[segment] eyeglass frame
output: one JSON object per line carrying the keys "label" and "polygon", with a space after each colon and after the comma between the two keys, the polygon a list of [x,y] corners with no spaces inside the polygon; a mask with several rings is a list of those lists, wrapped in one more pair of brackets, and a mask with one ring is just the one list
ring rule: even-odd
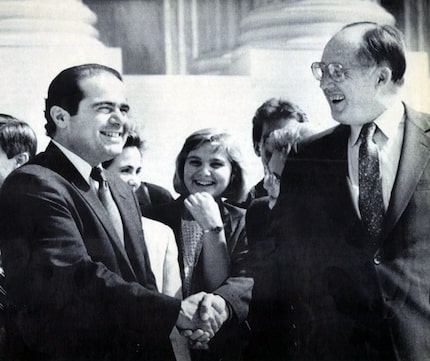
{"label": "eyeglass frame", "polygon": [[[350,70],[352,69],[359,68],[367,68],[370,66],[352,66],[348,68],[344,68],[342,64],[338,63],[332,63],[326,64],[323,62],[313,62],[311,65],[312,74],[317,81],[321,81],[323,77],[326,70],[324,70],[322,66],[323,64],[324,68],[328,70],[328,74],[333,81],[338,82],[343,82],[345,79],[345,73]],[[339,77],[333,77],[333,75],[332,75],[336,70],[340,70],[341,74]],[[321,76],[320,76],[316,69],[317,65],[321,72]],[[335,69],[332,67],[338,67],[338,69]]]}

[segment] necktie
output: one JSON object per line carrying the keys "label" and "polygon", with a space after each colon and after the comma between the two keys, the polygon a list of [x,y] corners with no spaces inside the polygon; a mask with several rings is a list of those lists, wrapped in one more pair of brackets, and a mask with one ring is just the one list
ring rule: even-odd
{"label": "necktie", "polygon": [[93,167],[90,175],[92,179],[98,182],[99,186],[98,191],[98,196],[101,202],[105,208],[108,214],[117,233],[122,244],[124,244],[124,238],[123,227],[120,214],[109,189],[109,186],[102,169],[98,167]]}
{"label": "necktie", "polygon": [[373,136],[377,126],[373,123],[368,123],[363,126],[360,134],[361,140],[361,144],[359,150],[359,205],[362,221],[373,241],[377,241],[380,235],[382,227],[385,212],[382,195],[382,180],[380,175],[379,164],[378,148],[376,144],[373,140]]}

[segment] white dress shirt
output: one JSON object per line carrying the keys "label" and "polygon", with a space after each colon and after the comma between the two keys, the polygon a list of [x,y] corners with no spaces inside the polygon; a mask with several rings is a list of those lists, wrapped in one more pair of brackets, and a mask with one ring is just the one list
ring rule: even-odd
{"label": "white dress shirt", "polygon": [[[405,119],[403,104],[399,101],[373,121],[377,126],[374,137],[374,140],[378,147],[379,153],[379,157],[380,173],[382,177],[382,191],[385,210],[388,208],[392,191],[398,168],[403,140]],[[358,155],[361,142],[360,135],[362,125],[357,126],[351,125],[351,133],[348,144],[348,167],[349,175],[348,180],[353,202],[358,215],[360,216],[358,201],[359,194],[358,177]]]}
{"label": "white dress shirt", "polygon": [[90,174],[91,174],[92,166],[87,162],[83,159],[56,141],[55,140],[51,140],[61,151],[68,159],[74,166],[82,176],[87,182],[88,184],[94,186],[95,181],[91,179]]}

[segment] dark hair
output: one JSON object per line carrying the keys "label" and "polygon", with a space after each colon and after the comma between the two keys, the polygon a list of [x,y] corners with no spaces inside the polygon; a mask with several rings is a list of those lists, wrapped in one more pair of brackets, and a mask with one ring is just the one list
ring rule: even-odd
{"label": "dark hair", "polygon": [[76,115],[80,101],[85,97],[81,88],[80,89],[79,81],[83,79],[98,75],[104,72],[109,73],[116,77],[122,81],[122,78],[119,72],[109,67],[98,64],[85,64],[68,68],[60,72],[52,81],[48,89],[48,95],[45,101],[45,116],[47,123],[45,124],[46,134],[51,137],[55,134],[56,129],[56,125],[50,114],[50,110],[52,106],[59,106],[65,110],[71,115]]}
{"label": "dark hair", "polygon": [[253,125],[252,134],[254,147],[255,149],[261,138],[264,123],[269,123],[278,121],[283,119],[294,118],[299,122],[303,122],[308,121],[306,114],[295,104],[287,100],[281,99],[271,98],[264,102],[257,110],[254,116],[252,121]]}
{"label": "dark hair", "polygon": [[246,191],[245,171],[242,165],[241,153],[237,144],[232,138],[230,134],[220,130],[211,128],[207,128],[194,132],[186,139],[184,144],[176,159],[176,167],[173,182],[175,191],[184,196],[188,195],[189,192],[184,183],[184,166],[189,153],[208,143],[215,146],[219,149],[225,150],[232,167],[232,171],[229,185],[221,196],[233,201],[241,201],[245,195]]}
{"label": "dark hair", "polygon": [[6,114],[0,114],[0,146],[8,158],[9,159],[23,152],[28,152],[30,159],[36,154],[37,146],[37,139],[35,133],[31,127],[25,122]]}
{"label": "dark hair", "polygon": [[349,24],[342,28],[342,30],[357,26],[369,26],[369,29],[364,32],[362,41],[357,52],[358,61],[363,65],[367,65],[370,63],[385,64],[392,70],[392,81],[400,85],[405,81],[403,77],[406,69],[405,47],[402,32],[395,27],[388,25],[382,25],[372,22],[357,22]]}
{"label": "dark hair", "polygon": [[[123,149],[127,148],[128,147],[137,147],[141,154],[142,154],[145,148],[145,143],[141,138],[137,132],[133,131],[129,131],[128,134],[126,141],[123,147]],[[115,158],[115,157],[107,161],[103,162],[102,163],[102,167],[106,169],[107,168],[111,165]]]}

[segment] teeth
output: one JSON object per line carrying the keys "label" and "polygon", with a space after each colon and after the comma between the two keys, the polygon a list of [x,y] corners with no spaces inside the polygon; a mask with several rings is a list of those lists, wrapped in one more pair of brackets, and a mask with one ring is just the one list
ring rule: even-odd
{"label": "teeth", "polygon": [[213,184],[213,182],[209,181],[195,181],[196,184],[204,186],[208,186]]}
{"label": "teeth", "polygon": [[345,98],[341,95],[330,95],[328,96],[331,101],[340,101],[344,99]]}
{"label": "teeth", "polygon": [[120,137],[121,133],[115,132],[108,132],[105,131],[101,133],[105,135],[105,136],[112,137]]}

